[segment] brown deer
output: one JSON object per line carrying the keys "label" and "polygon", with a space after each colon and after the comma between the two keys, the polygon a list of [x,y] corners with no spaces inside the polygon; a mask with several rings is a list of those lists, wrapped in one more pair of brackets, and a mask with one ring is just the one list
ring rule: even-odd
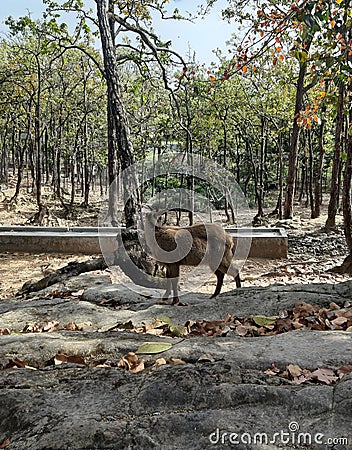
{"label": "brown deer", "polygon": [[166,268],[167,288],[163,298],[167,300],[173,290],[173,305],[179,304],[178,289],[178,282],[180,274],[180,266],[197,266],[202,262],[206,262],[217,277],[217,284],[214,292],[211,298],[216,297],[220,292],[222,287],[225,273],[228,273],[235,278],[237,287],[241,286],[240,278],[238,269],[234,267],[232,260],[235,249],[235,247],[232,237],[219,225],[210,223],[200,224],[185,227],[167,226],[162,226],[158,225],[158,218],[167,211],[151,211],[146,213],[145,218],[145,240],[153,258],[161,265]]}

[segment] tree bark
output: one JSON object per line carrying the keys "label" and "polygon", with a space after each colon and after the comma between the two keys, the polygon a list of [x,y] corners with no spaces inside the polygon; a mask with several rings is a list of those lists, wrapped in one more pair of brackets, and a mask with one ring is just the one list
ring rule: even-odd
{"label": "tree bark", "polygon": [[296,96],[293,125],[290,145],[289,160],[288,172],[286,184],[286,189],[284,209],[284,219],[289,219],[293,217],[293,205],[295,188],[296,178],[296,173],[299,143],[300,131],[300,127],[298,123],[298,118],[303,105],[304,85],[305,76],[306,74],[307,64],[304,62],[300,64],[299,76],[297,81]]}
{"label": "tree bark", "polygon": [[325,226],[328,229],[334,229],[336,224],[335,220],[338,208],[339,200],[339,174],[341,167],[341,153],[343,142],[343,128],[345,119],[344,110],[345,87],[344,83],[341,82],[339,89],[338,103],[336,120],[335,137],[335,146],[334,151],[331,184],[330,199],[328,209],[328,217]]}
{"label": "tree bark", "polygon": [[[113,14],[113,0],[95,0],[97,7],[97,11],[98,23],[101,39],[104,63],[104,73],[107,85],[108,111],[108,127],[109,131],[108,142],[108,150],[109,180],[110,184],[115,181],[119,170],[123,171],[134,164],[134,155],[133,146],[130,137],[130,128],[122,97],[121,88],[118,72],[112,26]],[[136,226],[136,202],[138,202],[138,189],[136,176],[130,173],[128,177],[124,177],[121,181],[124,188],[124,208],[126,227]],[[117,225],[117,203],[116,192],[113,192],[109,207],[109,214],[113,225]]]}

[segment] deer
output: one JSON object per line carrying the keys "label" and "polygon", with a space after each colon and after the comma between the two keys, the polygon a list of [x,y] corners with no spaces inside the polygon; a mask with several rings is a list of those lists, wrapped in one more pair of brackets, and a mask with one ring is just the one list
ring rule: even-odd
{"label": "deer", "polygon": [[145,242],[150,251],[152,257],[156,260],[158,264],[166,268],[167,287],[162,300],[167,300],[173,290],[173,305],[179,305],[178,288],[178,283],[180,275],[180,266],[196,266],[204,262],[208,264],[210,268],[217,278],[217,282],[215,290],[211,297],[214,298],[220,294],[223,284],[225,274],[228,273],[234,277],[237,288],[241,287],[241,283],[239,271],[234,265],[232,261],[235,250],[235,246],[232,238],[219,224],[209,223],[196,224],[189,226],[183,227],[159,225],[158,220],[166,211],[155,211],[151,210],[146,213],[144,227]]}

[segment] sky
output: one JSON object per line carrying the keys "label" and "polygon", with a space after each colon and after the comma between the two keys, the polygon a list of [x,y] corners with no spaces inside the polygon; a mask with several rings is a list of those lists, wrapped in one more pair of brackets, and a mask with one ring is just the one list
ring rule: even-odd
{"label": "sky", "polygon": [[[205,19],[200,19],[193,23],[186,21],[157,21],[154,25],[154,29],[163,41],[171,40],[173,44],[173,48],[181,54],[186,55],[190,49],[196,52],[196,60],[207,65],[216,60],[213,50],[217,48],[225,49],[225,42],[231,37],[231,33],[235,31],[234,26],[222,20],[220,15],[221,9],[226,6],[226,0],[217,0],[216,4],[211,13],[207,15]],[[30,12],[33,19],[40,18],[44,8],[42,0],[0,0],[0,33],[6,32],[5,19],[9,16],[16,18],[27,14]],[[202,0],[170,0],[170,9],[178,8],[181,13],[188,11],[196,11],[196,5],[202,2]],[[94,2],[91,0],[86,0],[86,4],[90,3],[94,10]],[[70,20],[74,20],[73,14]]]}

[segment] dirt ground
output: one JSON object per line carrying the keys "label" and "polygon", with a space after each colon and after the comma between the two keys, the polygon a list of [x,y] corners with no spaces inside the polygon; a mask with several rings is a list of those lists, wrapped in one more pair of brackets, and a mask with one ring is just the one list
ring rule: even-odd
{"label": "dirt ground", "polygon": [[[338,216],[338,227],[336,232],[326,233],[323,229],[326,219],[326,211],[327,207],[326,201],[322,208],[323,213],[320,218],[312,220],[309,217],[309,210],[299,205],[295,206],[295,219],[291,221],[278,223],[277,219],[270,218],[268,226],[276,226],[285,228],[289,238],[289,253],[288,260],[248,259],[241,273],[242,286],[266,286],[271,284],[314,283],[320,282],[329,283],[338,283],[350,277],[332,273],[328,270],[340,264],[343,260],[347,253],[342,227],[342,217]],[[0,298],[8,298],[15,295],[25,282],[29,280],[38,280],[53,271],[71,261],[83,261],[91,257],[79,255],[12,253],[1,253],[0,247]],[[56,202],[50,201],[50,191],[47,195],[51,215],[47,225],[60,226],[97,226],[97,219],[101,202],[100,195],[93,196],[92,207],[86,208],[77,205],[72,215],[68,218],[63,217],[63,208]],[[10,197],[11,189],[0,200],[0,225],[24,225],[35,212],[35,203],[33,197],[28,194],[23,194],[16,205],[9,208],[6,202]],[[201,288],[201,292],[213,292],[216,280],[215,278]],[[235,289],[235,283],[227,276],[223,291]]]}

